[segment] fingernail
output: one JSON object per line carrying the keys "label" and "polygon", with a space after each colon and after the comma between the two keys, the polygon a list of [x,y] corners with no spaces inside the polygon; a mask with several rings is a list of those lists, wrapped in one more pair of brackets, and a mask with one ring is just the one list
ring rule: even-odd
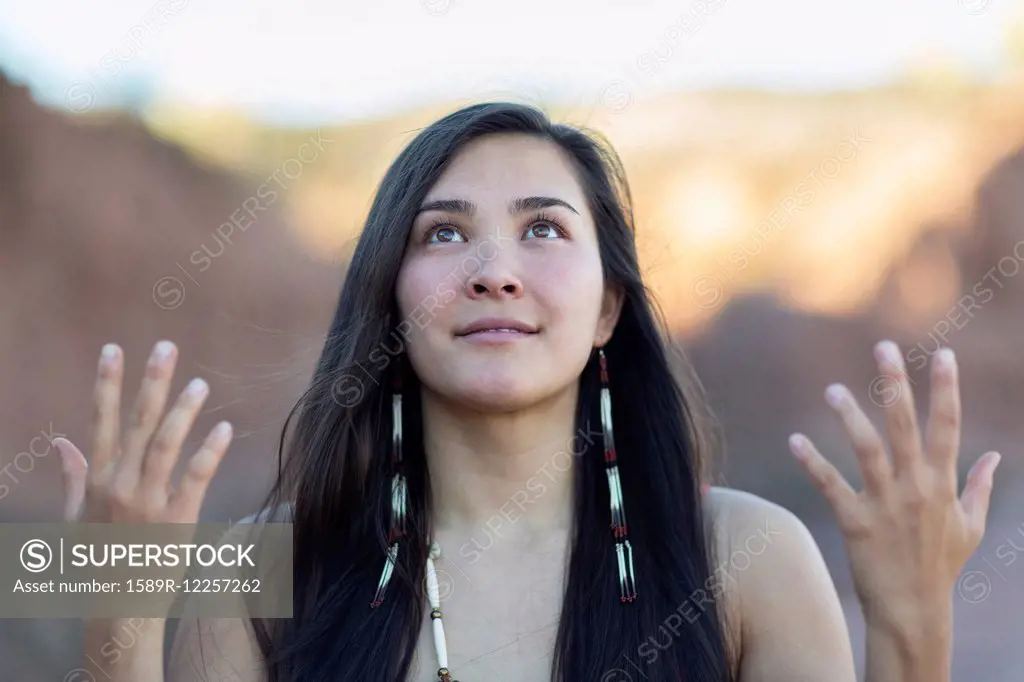
{"label": "fingernail", "polygon": [[951,369],[955,364],[955,355],[953,350],[949,348],[944,348],[938,352],[937,359],[943,368]]}
{"label": "fingernail", "polygon": [[219,440],[228,437],[232,432],[232,428],[230,422],[224,421],[216,425],[213,432],[215,438]]}
{"label": "fingernail", "polygon": [[825,393],[826,400],[832,407],[838,407],[842,402],[845,396],[846,392],[845,388],[840,384],[832,384],[827,389]]}
{"label": "fingernail", "polygon": [[889,361],[896,365],[898,368],[903,369],[904,365],[902,357],[900,353],[898,345],[894,342],[886,340],[878,343],[875,348],[875,354],[877,362]]}
{"label": "fingernail", "polygon": [[802,456],[807,442],[806,438],[800,434],[792,434],[789,438],[789,444],[790,446],[798,456]]}
{"label": "fingernail", "polygon": [[155,345],[152,356],[152,360],[155,362],[163,362],[170,358],[174,350],[174,344],[169,341],[160,341]]}
{"label": "fingernail", "polygon": [[67,458],[63,456],[63,450],[60,444],[61,438],[53,438],[52,444],[56,449],[61,462],[62,473],[68,473]]}
{"label": "fingernail", "polygon": [[200,378],[193,378],[186,388],[186,392],[191,396],[198,397],[206,393],[208,386],[204,380]]}
{"label": "fingernail", "polygon": [[117,345],[109,342],[102,347],[100,357],[100,363],[107,365],[112,365],[117,358],[119,353],[119,349]]}
{"label": "fingernail", "polygon": [[997,452],[992,458],[994,460],[985,473],[984,480],[986,487],[990,489],[994,487],[994,475],[1000,461],[1000,457]]}

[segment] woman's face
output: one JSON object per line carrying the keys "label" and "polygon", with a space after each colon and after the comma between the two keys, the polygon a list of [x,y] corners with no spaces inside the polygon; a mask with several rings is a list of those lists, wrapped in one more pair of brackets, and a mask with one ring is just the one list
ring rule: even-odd
{"label": "woman's face", "polygon": [[570,160],[555,143],[519,133],[485,136],[462,148],[427,195],[412,227],[397,282],[397,299],[402,318],[399,324],[413,368],[427,389],[450,400],[486,410],[514,410],[533,404],[570,387],[578,378],[594,346],[607,342],[621,307],[621,297],[604,284],[595,225]]}

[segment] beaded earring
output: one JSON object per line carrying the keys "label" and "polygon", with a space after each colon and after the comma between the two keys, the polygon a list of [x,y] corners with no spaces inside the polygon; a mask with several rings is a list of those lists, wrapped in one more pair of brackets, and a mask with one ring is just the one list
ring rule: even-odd
{"label": "beaded earring", "polygon": [[406,536],[407,499],[408,493],[402,458],[402,404],[401,379],[397,376],[393,383],[392,406],[392,467],[393,473],[391,489],[391,509],[388,539],[389,546],[385,563],[374,599],[370,605],[372,609],[381,605],[387,587],[393,573],[399,550],[399,540]]}
{"label": "beaded earring", "polygon": [[628,528],[626,519],[614,437],[607,360],[602,348],[598,352],[600,368],[601,392],[600,400],[602,425],[604,440],[604,456],[609,487],[611,514],[611,529],[616,542],[616,554],[620,583],[620,603],[631,603],[637,598],[632,551],[628,536]]}

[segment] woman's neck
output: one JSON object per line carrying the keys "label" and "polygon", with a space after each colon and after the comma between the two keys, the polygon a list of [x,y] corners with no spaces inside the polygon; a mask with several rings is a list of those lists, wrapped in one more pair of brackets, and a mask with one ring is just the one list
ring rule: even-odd
{"label": "woman's neck", "polygon": [[572,515],[574,453],[580,453],[587,440],[599,437],[599,433],[575,433],[576,386],[523,411],[498,414],[466,411],[426,394],[423,400],[424,446],[429,469],[432,501],[431,516],[435,531],[469,536],[480,530],[487,530],[489,535],[512,541],[527,540],[538,532],[570,527]]}

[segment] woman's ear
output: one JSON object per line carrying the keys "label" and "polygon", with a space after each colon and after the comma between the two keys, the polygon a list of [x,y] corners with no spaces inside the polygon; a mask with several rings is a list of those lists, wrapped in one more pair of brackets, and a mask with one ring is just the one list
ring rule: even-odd
{"label": "woman's ear", "polygon": [[605,345],[612,334],[621,314],[625,296],[623,289],[617,285],[607,285],[604,291],[601,308],[595,332],[595,345],[600,346]]}

